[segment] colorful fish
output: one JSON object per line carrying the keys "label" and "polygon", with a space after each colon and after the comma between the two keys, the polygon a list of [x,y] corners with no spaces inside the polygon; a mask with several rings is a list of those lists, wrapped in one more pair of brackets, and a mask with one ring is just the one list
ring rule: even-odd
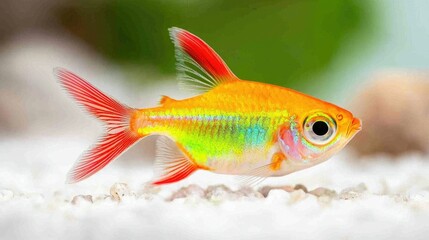
{"label": "colorful fish", "polygon": [[183,87],[198,90],[201,94],[187,99],[177,100],[163,95],[158,106],[145,109],[132,109],[109,97],[81,78],[64,69],[56,69],[55,73],[63,87],[70,93],[72,97],[90,113],[105,123],[107,131],[98,143],[84,153],[69,172],[68,183],[78,182],[96,173],[135,143],[149,135],[158,135],[156,160],[157,176],[152,184],[163,184],[176,182],[187,177],[197,170],[205,170],[217,173],[249,176],[258,179],[274,176],[281,176],[316,165],[326,160],[345,146],[361,128],[361,121],[348,111],[337,106],[293,90],[264,83],[242,80],[235,76],[218,54],[200,38],[183,29],[170,28],[170,36],[175,46],[179,78]]}

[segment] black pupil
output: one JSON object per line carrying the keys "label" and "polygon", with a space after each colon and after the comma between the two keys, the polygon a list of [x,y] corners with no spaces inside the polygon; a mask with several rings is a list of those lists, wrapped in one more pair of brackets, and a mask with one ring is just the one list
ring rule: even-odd
{"label": "black pupil", "polygon": [[328,132],[329,128],[326,122],[320,121],[318,121],[313,124],[312,129],[315,134],[319,136],[323,136],[324,135]]}

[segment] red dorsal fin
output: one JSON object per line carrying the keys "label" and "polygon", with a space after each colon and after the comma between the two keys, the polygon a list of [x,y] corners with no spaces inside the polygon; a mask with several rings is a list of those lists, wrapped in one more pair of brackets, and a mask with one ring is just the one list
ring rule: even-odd
{"label": "red dorsal fin", "polygon": [[211,47],[198,37],[187,31],[179,28],[174,27],[169,29],[171,38],[175,45],[178,75],[182,85],[193,90],[207,91],[223,83],[239,80],[237,78],[222,59]]}
{"label": "red dorsal fin", "polygon": [[65,88],[72,97],[90,113],[107,124],[107,132],[104,136],[100,138],[99,142],[86,151],[76,163],[69,172],[67,182],[72,183],[78,182],[93,175],[117,157],[142,137],[129,130],[130,116],[134,110],[116,101],[103,93],[87,82],[76,75],[66,70],[57,68],[54,71],[59,80],[61,85]]}
{"label": "red dorsal fin", "polygon": [[179,147],[174,141],[169,138],[165,136],[160,136],[157,141],[157,148],[155,166],[155,180],[151,183],[157,185],[171,183],[176,182],[185,178],[191,174],[199,168],[193,163],[191,159],[183,153]]}

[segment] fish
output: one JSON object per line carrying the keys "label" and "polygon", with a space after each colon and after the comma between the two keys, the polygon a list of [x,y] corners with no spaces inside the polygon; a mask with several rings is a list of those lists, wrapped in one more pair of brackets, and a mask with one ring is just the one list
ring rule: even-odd
{"label": "fish", "polygon": [[152,135],[158,135],[154,168],[155,176],[151,182],[155,185],[174,183],[186,178],[198,170],[203,170],[215,173],[243,176],[248,183],[259,182],[266,178],[283,176],[322,163],[339,151],[361,130],[361,120],[345,109],[295,90],[265,83],[239,79],[229,68],[225,62],[210,46],[197,36],[181,28],[173,27],[168,30],[175,49],[177,74],[181,87],[197,93],[194,97],[183,99],[175,99],[162,95],[158,105],[150,108],[138,109],[129,107],[115,100],[72,72],[63,68],[55,68],[54,73],[60,84],[78,104],[105,124],[105,132],[98,142],[83,153],[70,170],[67,176],[67,183],[76,183],[93,175],[103,168],[140,140]]}

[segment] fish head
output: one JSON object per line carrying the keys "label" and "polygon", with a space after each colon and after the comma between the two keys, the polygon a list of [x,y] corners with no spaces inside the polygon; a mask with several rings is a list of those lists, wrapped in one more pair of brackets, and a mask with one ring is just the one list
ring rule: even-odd
{"label": "fish head", "polygon": [[295,114],[290,116],[288,121],[278,130],[278,140],[280,148],[285,155],[288,161],[299,168],[309,167],[324,161],[342,149],[361,129],[362,124],[360,119],[354,117],[352,113],[335,105],[323,102],[315,107],[317,108],[301,109]]}

